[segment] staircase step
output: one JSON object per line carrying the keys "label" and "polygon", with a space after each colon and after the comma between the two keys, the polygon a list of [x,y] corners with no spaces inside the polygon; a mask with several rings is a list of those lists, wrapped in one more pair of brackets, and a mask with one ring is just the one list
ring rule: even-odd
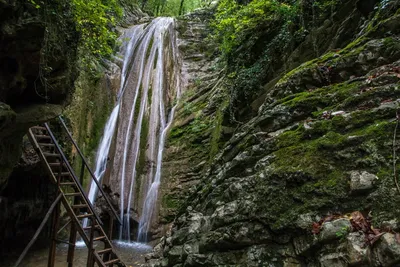
{"label": "staircase step", "polygon": [[118,259],[114,259],[103,263],[107,266],[108,265],[114,264],[120,262],[120,259],[116,258]]}
{"label": "staircase step", "polygon": [[43,155],[46,157],[61,157],[61,155],[57,153],[53,153],[43,152]]}
{"label": "staircase step", "polygon": [[[82,228],[85,230],[83,231],[87,231],[92,229],[92,226],[90,226]],[[95,230],[100,230],[100,229],[99,225],[95,225]]]}
{"label": "staircase step", "polygon": [[99,241],[107,239],[106,238],[106,236],[100,236],[95,238],[94,237],[93,241]]}
{"label": "staircase step", "polygon": [[48,135],[34,135],[36,139],[46,139],[50,140],[52,138]]}
{"label": "staircase step", "polygon": [[108,248],[101,250],[97,251],[97,252],[100,256],[100,254],[105,254],[111,252],[112,252],[112,248]]}
{"label": "staircase step", "polygon": [[93,216],[93,214],[89,213],[87,214],[86,214],[75,216],[79,219],[88,218]]}
{"label": "staircase step", "polygon": [[70,176],[70,173],[68,172],[62,172],[60,173],[56,171],[53,171],[53,174],[57,177],[60,175],[64,177],[69,176]]}
{"label": "staircase step", "polygon": [[58,162],[54,162],[56,163],[49,163],[49,166],[52,167],[58,167],[62,164],[63,167],[67,167],[66,166],[64,163]]}

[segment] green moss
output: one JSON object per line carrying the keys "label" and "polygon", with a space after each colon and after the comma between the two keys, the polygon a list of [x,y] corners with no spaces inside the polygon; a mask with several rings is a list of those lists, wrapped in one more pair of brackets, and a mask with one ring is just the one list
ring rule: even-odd
{"label": "green moss", "polygon": [[[277,140],[278,144],[278,148],[289,147],[299,143],[301,140],[303,136],[302,130],[300,129],[292,131],[287,131],[282,134],[278,136]],[[301,128],[302,128],[302,126],[298,127]]]}
{"label": "green moss", "polygon": [[[326,178],[326,170],[332,168],[329,166],[335,166],[340,169],[342,164],[339,158],[335,157],[335,152],[341,151],[353,146],[361,146],[361,144],[371,142],[376,143],[383,142],[380,140],[390,140],[391,133],[390,129],[394,126],[393,122],[385,121],[374,121],[374,117],[370,118],[371,114],[366,115],[365,112],[358,112],[356,113],[365,113],[359,116],[352,116],[354,120],[346,120],[341,117],[335,120],[324,120],[314,124],[312,129],[306,130],[304,126],[292,131],[288,131],[280,135],[277,139],[277,146],[278,150],[274,153],[276,157],[273,165],[276,172],[300,171],[308,174],[314,177]],[[350,124],[355,128],[347,128]]]}
{"label": "green moss", "polygon": [[213,124],[213,129],[211,134],[210,147],[210,160],[214,158],[214,157],[218,152],[220,148],[221,143],[220,142],[222,132],[223,112],[224,108],[228,105],[228,102],[225,102],[225,104],[217,110]]}
{"label": "green moss", "polygon": [[146,55],[145,57],[147,61],[150,55],[151,51],[154,41],[154,37],[152,36],[150,40],[149,44],[146,51]]}
{"label": "green moss", "polygon": [[302,76],[307,75],[314,71],[318,71],[318,66],[333,67],[345,60],[347,61],[351,61],[351,58],[359,55],[366,47],[366,43],[368,39],[364,37],[360,37],[351,43],[341,50],[336,52],[329,52],[325,54],[320,57],[304,63],[298,67],[292,70],[286,74],[278,81],[277,85],[281,86],[285,84],[290,80]]}
{"label": "green moss", "polygon": [[179,200],[175,198],[172,195],[166,194],[163,197],[162,202],[162,206],[169,209],[178,209],[181,204]]}
{"label": "green moss", "polygon": [[[83,72],[76,82],[76,89],[72,103],[63,114],[78,145],[88,160],[90,165],[93,167],[95,158],[95,152],[101,139],[105,125],[114,105],[113,98],[110,98],[109,94],[111,89],[107,87],[107,83],[103,79],[97,80],[93,80],[93,76]],[[80,160],[74,160],[72,163],[77,174],[80,174],[81,162]],[[87,170],[85,174],[84,187],[90,178]],[[68,154],[74,154],[69,151],[67,151],[73,147],[67,147],[65,152]]]}

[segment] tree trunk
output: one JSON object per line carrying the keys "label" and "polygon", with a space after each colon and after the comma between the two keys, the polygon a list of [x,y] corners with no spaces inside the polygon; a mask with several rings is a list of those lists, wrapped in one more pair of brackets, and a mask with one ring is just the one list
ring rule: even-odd
{"label": "tree trunk", "polygon": [[184,3],[184,0],[181,0],[179,12],[179,15],[182,15]]}

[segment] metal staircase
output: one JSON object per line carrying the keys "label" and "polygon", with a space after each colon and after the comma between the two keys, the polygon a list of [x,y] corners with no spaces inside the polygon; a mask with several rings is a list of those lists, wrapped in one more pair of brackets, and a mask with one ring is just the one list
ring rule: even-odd
{"label": "metal staircase", "polygon": [[[56,247],[57,241],[69,244],[67,261],[69,267],[73,267],[73,262],[76,239],[78,232],[88,249],[87,267],[98,266],[104,267],[113,266],[125,266],[118,256],[110,240],[102,226],[103,222],[95,211],[74,171],[64,153],[47,123],[42,126],[36,126],[29,129],[28,136],[49,174],[51,181],[57,185],[58,190],[61,195],[61,202],[53,215],[52,232],[52,243],[50,249],[48,267],[54,266]],[[82,181],[85,169],[87,169],[97,185],[100,192],[106,200],[111,211],[110,219],[111,223],[114,218],[120,223],[120,219],[105,193],[89,167],[83,155],[79,149],[65,125],[64,121],[60,118],[61,124],[82,160],[81,179]],[[60,204],[62,203],[70,219],[66,225],[59,227],[60,219]],[[67,227],[70,223],[70,234],[69,241],[64,241],[57,239],[57,234]],[[112,230],[112,222],[110,227]]]}

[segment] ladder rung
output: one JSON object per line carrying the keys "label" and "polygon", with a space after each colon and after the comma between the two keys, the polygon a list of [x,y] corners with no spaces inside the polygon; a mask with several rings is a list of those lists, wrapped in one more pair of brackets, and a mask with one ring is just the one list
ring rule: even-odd
{"label": "ladder rung", "polygon": [[38,142],[39,146],[49,147],[53,147],[56,146],[52,143],[39,143]]}
{"label": "ladder rung", "polygon": [[108,248],[104,249],[96,252],[99,254],[104,254],[110,252],[112,252],[112,248]]}
{"label": "ladder rung", "polygon": [[63,166],[64,168],[65,164],[60,162],[56,162],[54,163],[49,163],[49,166],[52,167],[56,167]]}
{"label": "ladder rung", "polygon": [[34,135],[36,139],[50,139],[52,138],[48,135]]}
{"label": "ladder rung", "polygon": [[88,214],[78,215],[77,218],[80,219],[91,217],[94,215],[89,213]]}
{"label": "ladder rung", "polygon": [[[90,226],[82,228],[85,230],[83,231],[86,231],[92,229],[92,227]],[[98,225],[95,225],[95,230],[99,230],[100,229]]]}
{"label": "ladder rung", "polygon": [[34,126],[31,128],[36,129],[42,130],[46,130],[48,129],[42,126]]}
{"label": "ladder rung", "polygon": [[73,182],[63,182],[65,183],[60,183],[60,186],[70,186],[73,185],[73,186],[77,185]]}
{"label": "ladder rung", "polygon": [[61,157],[61,155],[57,153],[53,153],[43,152],[43,155],[46,157]]}
{"label": "ladder rung", "polygon": [[108,261],[103,264],[107,265],[113,264],[121,261],[119,260],[121,259],[116,258],[118,259],[115,259]]}
{"label": "ladder rung", "polygon": [[58,177],[60,175],[65,177],[66,176],[70,176],[70,173],[68,172],[62,172],[60,173],[56,171],[53,171],[54,176]]}
{"label": "ladder rung", "polygon": [[101,236],[94,238],[93,241],[98,241],[106,239],[106,236]]}
{"label": "ladder rung", "polygon": [[80,208],[78,209],[83,208],[88,208],[88,205],[84,204],[75,204],[77,205],[72,205],[72,208],[76,209]]}
{"label": "ladder rung", "polygon": [[63,194],[67,197],[73,196],[71,197],[77,196],[81,196],[81,193],[67,193]]}

